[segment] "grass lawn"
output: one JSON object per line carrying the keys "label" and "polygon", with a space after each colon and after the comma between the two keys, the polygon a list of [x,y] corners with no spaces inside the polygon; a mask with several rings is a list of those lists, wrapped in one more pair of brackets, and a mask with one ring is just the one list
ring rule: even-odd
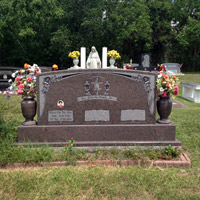
{"label": "grass lawn", "polygon": [[[0,200],[15,199],[23,200],[44,199],[51,200],[60,199],[116,199],[161,199],[159,200],[168,199],[183,199],[188,200],[193,199],[195,200],[200,199],[200,104],[195,103],[182,99],[181,94],[174,99],[188,106],[188,109],[173,109],[169,119],[176,125],[176,136],[182,143],[183,148],[190,158],[192,162],[191,168],[163,168],[150,166],[150,167],[137,166],[133,167],[79,166],[53,167],[14,169],[0,169]],[[9,160],[9,155],[16,155],[20,157],[19,151],[12,147],[12,143],[16,136],[17,126],[23,122],[23,118],[20,109],[20,105],[21,97],[11,97],[8,101],[4,97],[0,96],[0,161]],[[200,73],[192,74],[188,73],[179,77],[181,82],[195,82],[200,83]]]}

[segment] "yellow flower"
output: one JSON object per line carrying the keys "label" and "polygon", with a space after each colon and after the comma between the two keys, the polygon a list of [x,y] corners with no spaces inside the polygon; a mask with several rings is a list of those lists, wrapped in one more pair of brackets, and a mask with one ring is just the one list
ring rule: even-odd
{"label": "yellow flower", "polygon": [[109,51],[107,52],[107,56],[111,58],[118,59],[120,58],[120,54],[116,51],[114,50]]}
{"label": "yellow flower", "polygon": [[78,51],[72,51],[74,52],[70,52],[68,56],[69,57],[71,57],[73,59],[78,59],[80,55],[80,52]]}
{"label": "yellow flower", "polygon": [[52,67],[53,70],[57,70],[58,68],[58,67],[55,63]]}

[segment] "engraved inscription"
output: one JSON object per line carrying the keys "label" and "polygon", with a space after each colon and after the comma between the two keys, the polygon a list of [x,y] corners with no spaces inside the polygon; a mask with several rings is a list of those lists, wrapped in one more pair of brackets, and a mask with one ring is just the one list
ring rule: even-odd
{"label": "engraved inscription", "polygon": [[77,100],[78,102],[92,100],[106,100],[113,101],[117,101],[117,97],[109,96],[98,95],[95,95],[91,96],[86,96],[78,97]]}
{"label": "engraved inscription", "polygon": [[69,121],[70,122],[74,121],[73,116],[73,111],[69,110],[55,110],[53,111],[48,111],[48,121],[51,122],[65,121]]}
{"label": "engraved inscription", "polygon": [[109,110],[86,110],[85,113],[85,121],[110,121],[110,115]]}

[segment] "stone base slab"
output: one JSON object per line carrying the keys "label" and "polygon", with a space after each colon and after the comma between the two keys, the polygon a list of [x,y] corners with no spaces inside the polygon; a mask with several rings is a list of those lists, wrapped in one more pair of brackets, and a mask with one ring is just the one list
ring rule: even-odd
{"label": "stone base slab", "polygon": [[175,125],[171,124],[155,124],[151,124],[113,125],[46,125],[24,126],[22,125],[18,127],[18,143],[25,143],[29,142],[34,143],[47,143],[53,146],[62,146],[72,138],[74,138],[76,142],[76,146],[90,147],[95,146],[131,146],[135,145],[142,146],[165,146],[170,144],[174,146],[181,146],[181,142],[176,139],[175,134]]}

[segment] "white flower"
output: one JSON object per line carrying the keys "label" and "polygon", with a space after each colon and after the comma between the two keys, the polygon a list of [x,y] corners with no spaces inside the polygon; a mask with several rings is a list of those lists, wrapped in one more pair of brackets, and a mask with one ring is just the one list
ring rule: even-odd
{"label": "white flower", "polygon": [[8,79],[10,80],[7,82],[11,83],[12,81],[12,79]]}
{"label": "white flower", "polygon": [[165,91],[164,90],[161,86],[160,91],[161,92]]}
{"label": "white flower", "polygon": [[158,78],[161,78],[162,76],[162,74],[160,74],[159,73]]}
{"label": "white flower", "polygon": [[33,67],[34,69],[38,67],[38,65],[37,64],[33,64]]}
{"label": "white flower", "polygon": [[11,77],[12,76],[14,79],[16,74],[14,73],[13,73],[12,73]]}
{"label": "white flower", "polygon": [[0,95],[2,92],[3,91],[0,91]]}

